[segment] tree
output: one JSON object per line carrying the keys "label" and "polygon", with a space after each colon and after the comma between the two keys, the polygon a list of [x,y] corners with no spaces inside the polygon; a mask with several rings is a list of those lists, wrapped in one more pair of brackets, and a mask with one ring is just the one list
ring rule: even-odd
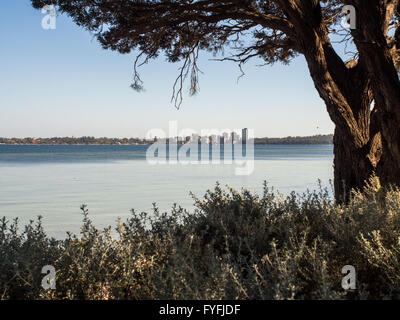
{"label": "tree", "polygon": [[400,83],[399,79],[400,61],[400,0],[389,1],[379,0],[370,0],[367,5],[362,0],[353,0],[348,2],[357,8],[358,20],[357,29],[352,32],[353,37],[359,53],[363,58],[370,78],[373,95],[375,102],[373,113],[373,118],[380,133],[381,137],[382,154],[379,162],[375,168],[383,184],[391,184],[400,185]]}
{"label": "tree", "polygon": [[[197,60],[200,49],[219,54],[227,47],[234,49],[236,54],[219,59],[235,61],[241,66],[253,57],[262,58],[267,65],[277,62],[289,63],[292,58],[300,54],[305,57],[312,80],[335,126],[334,141],[334,171],[336,200],[345,200],[350,189],[362,187],[365,181],[373,172],[377,172],[383,182],[400,184],[400,129],[397,125],[400,119],[400,85],[398,75],[400,31],[399,24],[400,0],[253,0],[212,1],[208,0],[83,0],[79,1],[65,0],[32,0],[33,7],[40,8],[48,4],[57,4],[58,10],[71,16],[77,24],[95,33],[103,48],[127,53],[137,49],[139,53],[135,65],[133,89],[142,90],[142,82],[136,68],[164,52],[169,62],[182,61],[182,66],[174,87],[173,99],[178,107],[182,101],[182,86],[185,79],[190,76],[192,95],[198,90],[198,71]],[[340,18],[342,7],[346,4],[354,5],[357,13],[357,28],[344,38],[353,40],[358,51],[354,57],[345,62],[335,50],[331,39]]]}

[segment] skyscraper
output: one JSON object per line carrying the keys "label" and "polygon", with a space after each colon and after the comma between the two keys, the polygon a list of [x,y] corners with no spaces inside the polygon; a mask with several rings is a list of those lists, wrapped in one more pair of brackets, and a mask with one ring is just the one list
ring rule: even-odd
{"label": "skyscraper", "polygon": [[246,143],[248,139],[248,130],[249,129],[246,128],[242,129],[242,144],[246,144]]}
{"label": "skyscraper", "polygon": [[226,131],[225,133],[224,131],[223,135],[222,139],[223,137],[223,141],[224,145],[226,143],[228,143],[229,139],[229,135]]}

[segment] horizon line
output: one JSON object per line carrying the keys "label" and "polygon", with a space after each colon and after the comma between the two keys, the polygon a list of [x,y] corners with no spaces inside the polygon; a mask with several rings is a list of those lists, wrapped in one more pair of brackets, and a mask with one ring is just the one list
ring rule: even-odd
{"label": "horizon line", "polygon": [[[117,137],[95,136],[86,135],[80,136],[75,136],[58,136],[38,137],[32,136],[18,137],[14,136],[14,137],[0,137],[0,139],[15,140],[19,140],[30,139],[39,140],[44,139],[42,140],[55,139],[67,139],[65,138],[74,139],[88,138],[97,139],[116,139],[121,140],[128,139],[149,140],[153,139],[148,139],[144,137]],[[320,133],[322,134],[308,135],[306,136],[292,135],[277,137],[267,137],[269,136],[261,137],[254,137],[254,139],[274,139],[297,138],[308,138],[324,136],[333,136],[333,133]],[[185,138],[185,136],[177,136],[172,138],[180,137],[181,138]]]}

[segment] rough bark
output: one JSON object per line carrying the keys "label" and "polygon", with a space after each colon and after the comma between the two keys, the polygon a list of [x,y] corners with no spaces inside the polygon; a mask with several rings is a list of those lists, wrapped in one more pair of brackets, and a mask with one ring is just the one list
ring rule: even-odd
{"label": "rough bark", "polygon": [[370,176],[375,173],[376,167],[380,160],[382,151],[381,144],[380,134],[375,135],[366,145],[360,148],[355,147],[354,144],[350,144],[349,141],[352,137],[347,137],[340,127],[336,127],[334,135],[334,188],[336,201],[340,203],[347,202],[352,189],[361,190]]}
{"label": "rough bark", "polygon": [[398,5],[398,1],[385,2],[381,0],[370,0],[367,7],[362,1],[357,0],[352,2],[357,8],[359,24],[353,34],[358,50],[365,58],[367,70],[372,81],[372,90],[376,104],[379,126],[382,136],[382,157],[377,167],[377,173],[383,185],[392,184],[400,186],[400,84],[398,72],[396,69],[397,60],[394,54],[397,49],[395,46],[389,46],[387,34],[389,22],[394,14],[394,7]]}
{"label": "rough bark", "polygon": [[[287,14],[294,23],[300,40],[299,47],[307,62],[311,77],[318,92],[325,103],[330,117],[335,124],[334,147],[334,175],[335,197],[338,202],[347,201],[351,189],[362,188],[366,180],[373,174],[380,159],[381,151],[380,135],[375,130],[371,131],[371,113],[370,107],[372,102],[371,85],[363,57],[356,61],[345,64],[332,47],[328,35],[328,31],[320,16],[321,9],[317,1],[311,7],[309,2],[303,2],[307,7],[301,8],[293,6],[293,2],[286,2]],[[375,116],[372,123],[375,124]]]}

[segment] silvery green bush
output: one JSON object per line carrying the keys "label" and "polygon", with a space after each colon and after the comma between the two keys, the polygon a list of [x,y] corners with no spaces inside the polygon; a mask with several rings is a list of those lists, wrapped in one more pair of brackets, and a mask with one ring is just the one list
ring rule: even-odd
{"label": "silvery green bush", "polygon": [[[118,223],[114,232],[111,227],[99,231],[90,221],[87,206],[82,206],[83,222],[80,235],[68,234],[65,240],[50,239],[43,229],[40,218],[19,230],[17,219],[9,224],[4,217],[0,223],[0,298],[5,299],[396,299],[400,295],[400,190],[395,188],[383,190],[376,177],[372,177],[364,190],[353,192],[350,202],[344,206],[335,204],[326,189],[299,195],[293,193],[285,197],[264,185],[263,195],[253,194],[246,190],[238,191],[216,185],[215,189],[206,193],[203,199],[194,198],[196,212],[190,213],[177,205],[168,213],[160,212],[155,205],[152,213],[138,213],[134,211],[127,221]],[[357,272],[356,290],[346,290],[340,285],[344,275],[340,272],[345,265],[353,265]],[[56,290],[45,290],[41,285],[43,265],[53,265],[56,270]]]}

